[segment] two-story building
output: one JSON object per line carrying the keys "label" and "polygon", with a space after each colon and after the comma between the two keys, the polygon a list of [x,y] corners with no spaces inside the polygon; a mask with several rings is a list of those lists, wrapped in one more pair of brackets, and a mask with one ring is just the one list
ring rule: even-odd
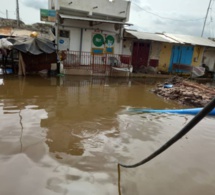
{"label": "two-story building", "polygon": [[63,61],[65,70],[65,74],[89,75],[96,74],[111,75],[111,67],[120,65],[122,62],[128,66],[130,63],[130,55],[123,55],[123,29],[125,25],[131,25],[127,23],[129,18],[131,1],[119,0],[49,0],[49,9],[56,10],[57,16],[55,25],[57,46],[59,51],[64,51],[65,57]]}

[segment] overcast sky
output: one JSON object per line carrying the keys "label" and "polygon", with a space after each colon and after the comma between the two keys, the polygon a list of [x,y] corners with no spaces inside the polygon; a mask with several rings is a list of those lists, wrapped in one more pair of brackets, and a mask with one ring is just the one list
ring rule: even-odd
{"label": "overcast sky", "polygon": [[[140,31],[147,32],[163,32],[179,34],[185,34],[189,35],[200,36],[203,28],[204,21],[210,0],[132,0],[131,6],[130,17],[129,22],[135,24],[132,28]],[[20,17],[26,24],[30,24],[40,22],[40,15],[39,8],[48,8],[48,0],[19,0]],[[6,10],[8,10],[8,18],[16,19],[16,0],[10,0],[10,4],[7,0],[0,0],[0,17],[6,17]],[[215,37],[215,24],[214,26],[215,7],[214,0],[212,1],[205,28],[204,35],[206,37]]]}

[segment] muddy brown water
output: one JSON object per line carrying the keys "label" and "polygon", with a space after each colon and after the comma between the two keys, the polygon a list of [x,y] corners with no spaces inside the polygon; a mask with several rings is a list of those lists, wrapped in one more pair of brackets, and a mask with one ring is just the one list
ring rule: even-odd
{"label": "muddy brown water", "polygon": [[148,79],[115,79],[65,76],[60,78],[34,76],[24,77],[0,77],[0,195],[7,195],[108,195],[118,194],[127,195],[158,195],[214,195],[215,189],[215,122],[213,117],[206,117],[184,137],[166,151],[145,165],[132,169],[120,168],[120,191],[119,192],[117,162],[132,164],[141,160],[157,149],[186,125],[193,116],[185,115],[151,114],[138,114],[129,112],[128,108],[132,107],[145,108],[183,108],[171,101],[166,101],[150,92],[158,80]]}

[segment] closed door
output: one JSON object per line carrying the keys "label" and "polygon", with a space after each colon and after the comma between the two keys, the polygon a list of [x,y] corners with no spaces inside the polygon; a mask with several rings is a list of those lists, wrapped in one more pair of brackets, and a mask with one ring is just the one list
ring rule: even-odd
{"label": "closed door", "polygon": [[193,54],[193,50],[194,50],[193,46],[173,46],[172,50],[172,54],[169,67],[169,72],[173,71],[172,70],[173,63],[174,64],[181,64],[189,66],[191,66]]}
{"label": "closed door", "polygon": [[134,69],[138,69],[142,66],[147,66],[149,57],[150,45],[150,43],[136,42],[133,43],[132,60],[132,64],[134,68]]}

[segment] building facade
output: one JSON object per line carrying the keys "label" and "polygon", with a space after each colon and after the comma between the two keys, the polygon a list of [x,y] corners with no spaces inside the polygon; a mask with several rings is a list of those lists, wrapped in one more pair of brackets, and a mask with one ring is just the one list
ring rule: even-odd
{"label": "building facade", "polygon": [[56,38],[57,46],[59,51],[64,51],[66,55],[66,59],[63,61],[66,73],[74,73],[73,69],[83,69],[79,71],[88,70],[88,74],[91,74],[96,71],[106,74],[110,74],[110,65],[113,63],[121,63],[120,56],[122,54],[123,42],[123,29],[125,25],[129,25],[127,22],[129,18],[130,10],[130,1],[118,0],[72,0],[74,1],[66,0],[49,0],[49,9],[56,10],[57,18],[55,26],[56,30]]}

